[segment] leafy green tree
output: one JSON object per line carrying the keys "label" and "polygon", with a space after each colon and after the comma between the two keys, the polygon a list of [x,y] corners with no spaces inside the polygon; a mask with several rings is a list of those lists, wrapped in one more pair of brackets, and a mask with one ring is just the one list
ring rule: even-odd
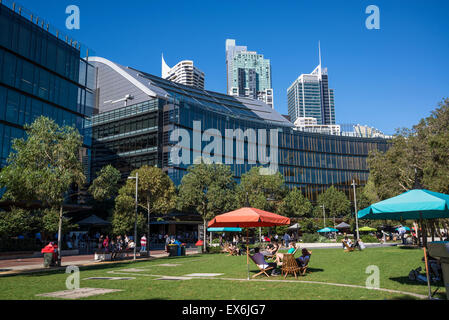
{"label": "leafy green tree", "polygon": [[204,230],[204,248],[206,248],[206,221],[211,219],[216,215],[235,209],[235,199],[233,193],[235,186],[235,182],[230,167],[222,164],[207,164],[202,162],[188,167],[188,173],[183,177],[179,188],[178,205],[181,210],[194,208],[203,218]]}
{"label": "leafy green tree", "polygon": [[111,165],[107,165],[100,170],[97,174],[97,176],[92,183],[88,190],[90,194],[95,198],[93,199],[100,201],[104,201],[109,199],[117,195],[119,188],[119,184],[121,177],[120,171],[115,168]]}
{"label": "leafy green tree", "polygon": [[273,174],[263,174],[262,167],[252,167],[249,171],[242,175],[240,184],[236,187],[237,202],[240,207],[247,206],[248,203],[252,207],[273,212],[276,212],[279,205],[288,192],[288,188],[286,187],[284,179],[281,173],[277,172]]}
{"label": "leafy green tree", "polygon": [[[370,171],[369,181],[372,185],[369,193],[372,198],[383,200],[397,195],[414,188],[422,188],[443,193],[449,193],[449,137],[449,98],[440,103],[438,108],[432,112],[430,116],[421,120],[418,124],[409,129],[399,129],[391,141],[390,148],[385,152],[373,152],[368,159],[368,164]],[[431,232],[438,232],[441,226],[445,226],[449,220],[440,219],[435,221],[428,221],[423,225],[429,225]]]}
{"label": "leafy green tree", "polygon": [[315,212],[317,217],[322,217],[322,207],[319,206],[325,205],[324,206],[326,212],[326,216],[333,217],[335,222],[335,217],[348,214],[350,211],[350,202],[344,192],[337,190],[333,185],[324,192],[319,195],[317,200],[318,206],[316,206]]}
{"label": "leafy green tree", "polygon": [[67,194],[72,186],[82,186],[86,180],[79,156],[79,152],[82,146],[82,137],[74,127],[67,126],[61,127],[52,120],[43,116],[36,119],[32,125],[24,125],[28,138],[14,139],[12,146],[13,151],[8,158],[7,165],[0,173],[0,187],[7,188],[3,198],[15,201],[24,201],[28,202],[39,201],[45,206],[59,211],[58,220],[58,249],[60,254],[61,246],[63,213],[63,204]]}
{"label": "leafy green tree", "polygon": [[301,232],[303,233],[307,233],[311,234],[315,233],[320,229],[322,228],[322,224],[321,226],[315,219],[309,218],[302,218],[304,219],[300,219],[298,223],[300,227]]}
{"label": "leafy green tree", "polygon": [[449,156],[447,151],[449,147],[449,99],[445,99],[431,115],[421,121],[410,129],[402,129],[397,132],[391,142],[390,148],[385,152],[372,152],[368,159],[370,174],[369,180],[373,183],[375,194],[381,200],[392,197],[416,187],[421,187],[438,192],[449,193]]}
{"label": "leafy green tree", "polygon": [[37,223],[39,219],[33,215],[26,209],[13,207],[10,211],[4,211],[0,212],[0,237],[8,237],[17,236],[22,234],[27,233],[33,230],[33,225]]}
{"label": "leafy green tree", "polygon": [[289,217],[301,217],[306,216],[310,213],[312,209],[312,205],[308,199],[303,195],[300,189],[294,187],[287,195],[282,201],[279,206],[277,213]]}
{"label": "leafy green tree", "polygon": [[[130,176],[135,176],[138,172],[138,207],[146,213],[146,220],[144,215],[138,214],[138,228],[142,231],[145,219],[149,224],[150,215],[156,213],[166,214],[175,207],[176,199],[175,187],[171,179],[159,168],[145,165],[140,168],[132,171]],[[136,183],[134,179],[128,179],[124,186],[121,187],[115,202],[115,208],[112,221],[113,230],[115,234],[121,234],[126,233],[132,230],[135,222],[135,187]]]}

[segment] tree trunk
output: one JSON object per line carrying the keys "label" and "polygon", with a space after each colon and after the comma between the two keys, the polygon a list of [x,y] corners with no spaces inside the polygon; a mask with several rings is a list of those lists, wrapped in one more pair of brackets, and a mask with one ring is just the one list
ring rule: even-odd
{"label": "tree trunk", "polygon": [[430,226],[430,230],[432,239],[432,242],[435,241],[435,222],[433,221],[429,221]]}
{"label": "tree trunk", "polygon": [[150,245],[150,202],[148,199],[147,204],[148,219],[147,232],[147,247],[148,257],[149,255],[150,249],[149,251]]}
{"label": "tree trunk", "polygon": [[61,257],[62,235],[62,228],[63,210],[63,206],[61,203],[60,210],[58,228],[58,251],[57,249],[58,255],[58,260],[57,262],[58,266],[61,266]]}
{"label": "tree trunk", "polygon": [[206,235],[207,231],[206,230],[206,221],[203,217],[203,240],[204,252],[206,252],[206,246],[207,242]]}
{"label": "tree trunk", "polygon": [[[421,247],[421,243],[422,243],[421,239],[422,231],[422,220],[419,220],[419,224],[417,224],[417,228],[416,233],[417,231],[418,246]],[[421,227],[421,231],[420,229]]]}

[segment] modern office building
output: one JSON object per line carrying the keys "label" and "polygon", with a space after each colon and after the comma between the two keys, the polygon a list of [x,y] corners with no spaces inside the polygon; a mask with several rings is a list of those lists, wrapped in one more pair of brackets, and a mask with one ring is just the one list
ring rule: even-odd
{"label": "modern office building", "polygon": [[81,55],[82,46],[77,42],[61,34],[42,19],[23,8],[9,1],[1,1],[0,6],[0,166],[4,167],[11,150],[12,139],[23,137],[25,124],[30,124],[38,117],[43,115],[55,120],[60,125],[68,125],[75,126],[84,137],[82,154],[87,176],[90,176],[90,164],[91,136],[89,130],[83,130],[86,118],[92,116],[95,105],[95,70]]}
{"label": "modern office building", "polygon": [[235,40],[231,39],[226,39],[226,46],[227,83],[227,93],[232,96],[247,97],[259,100],[264,102],[272,108],[274,108],[274,102],[272,85],[270,60],[264,58],[264,56],[254,51],[248,51],[246,46],[236,46]]}
{"label": "modern office building", "polygon": [[[309,199],[315,200],[318,194],[332,184],[350,195],[351,182],[354,178],[360,186],[368,179],[367,158],[369,151],[377,149],[383,151],[387,150],[387,140],[362,138],[304,132],[295,130],[294,124],[263,102],[243,97],[236,97],[177,84],[138,70],[120,65],[103,58],[91,57],[88,61],[98,68],[99,114],[92,117],[91,123],[93,134],[92,173],[109,163],[115,166],[126,176],[134,169],[146,164],[161,167],[178,186],[189,166],[208,150],[214,159],[229,165],[237,180],[253,166],[270,165],[274,162],[285,178],[287,185],[300,187]],[[117,104],[114,109],[103,109],[104,101],[117,100],[128,94],[135,96],[132,105]],[[262,149],[270,159],[270,164],[258,157]],[[271,142],[268,149],[261,148],[261,137]],[[211,139],[216,147],[211,150]],[[185,160],[181,162],[174,154]],[[272,132],[277,132],[272,139]]]}
{"label": "modern office building", "polygon": [[311,132],[320,133],[322,133],[334,135],[339,135],[341,134],[341,130],[340,125],[334,124],[328,124],[326,125],[322,124],[318,124],[317,119],[312,117],[298,117],[294,123],[295,127],[295,130]]}
{"label": "modern office building", "polygon": [[177,63],[174,67],[170,68],[166,63],[162,55],[162,70],[161,74],[162,78],[178,83],[189,86],[195,87],[200,89],[204,89],[204,85],[205,77],[204,72],[194,66],[193,61],[189,60],[184,60]]}
{"label": "modern office building", "polygon": [[319,64],[310,74],[301,74],[290,86],[287,90],[287,95],[288,113],[294,123],[298,117],[314,117],[319,125],[333,125],[336,123],[335,116],[334,90],[329,88],[328,79],[328,73],[327,68],[322,68],[321,63],[321,55],[320,53]]}

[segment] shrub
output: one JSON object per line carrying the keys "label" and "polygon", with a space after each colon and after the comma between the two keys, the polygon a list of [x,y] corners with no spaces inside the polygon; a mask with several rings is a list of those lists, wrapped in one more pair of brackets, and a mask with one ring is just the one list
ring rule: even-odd
{"label": "shrub", "polygon": [[379,242],[377,238],[375,236],[369,235],[361,235],[360,238],[364,243],[375,243]]}
{"label": "shrub", "polygon": [[207,246],[207,253],[211,254],[220,253],[222,249],[220,246],[216,247],[213,247]]}
{"label": "shrub", "polygon": [[306,233],[302,235],[302,240],[304,243],[308,243],[319,242],[320,236],[321,235],[310,233]]}

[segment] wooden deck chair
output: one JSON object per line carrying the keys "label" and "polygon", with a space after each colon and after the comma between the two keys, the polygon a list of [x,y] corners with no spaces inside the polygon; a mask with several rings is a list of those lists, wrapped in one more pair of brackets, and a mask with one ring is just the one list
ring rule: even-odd
{"label": "wooden deck chair", "polygon": [[341,242],[343,243],[345,247],[344,251],[346,252],[350,252],[354,251],[355,248],[348,246],[348,244],[344,241]]}
{"label": "wooden deck chair", "polygon": [[253,256],[249,255],[250,258],[254,263],[259,268],[260,272],[252,276],[252,278],[254,278],[262,274],[264,274],[268,277],[270,277],[270,275],[266,272],[274,269],[274,267],[270,267],[264,268],[260,267],[253,258]]}
{"label": "wooden deck chair", "polygon": [[283,257],[282,270],[282,274],[284,274],[284,278],[286,278],[289,273],[294,273],[296,279],[297,277],[297,273],[300,273],[300,268],[297,263],[295,259],[293,254],[289,254],[285,253]]}
{"label": "wooden deck chair", "polygon": [[309,259],[306,265],[305,265],[301,267],[300,268],[300,275],[304,276],[306,273],[308,269],[308,265],[309,265],[312,253],[312,251],[309,251]]}

